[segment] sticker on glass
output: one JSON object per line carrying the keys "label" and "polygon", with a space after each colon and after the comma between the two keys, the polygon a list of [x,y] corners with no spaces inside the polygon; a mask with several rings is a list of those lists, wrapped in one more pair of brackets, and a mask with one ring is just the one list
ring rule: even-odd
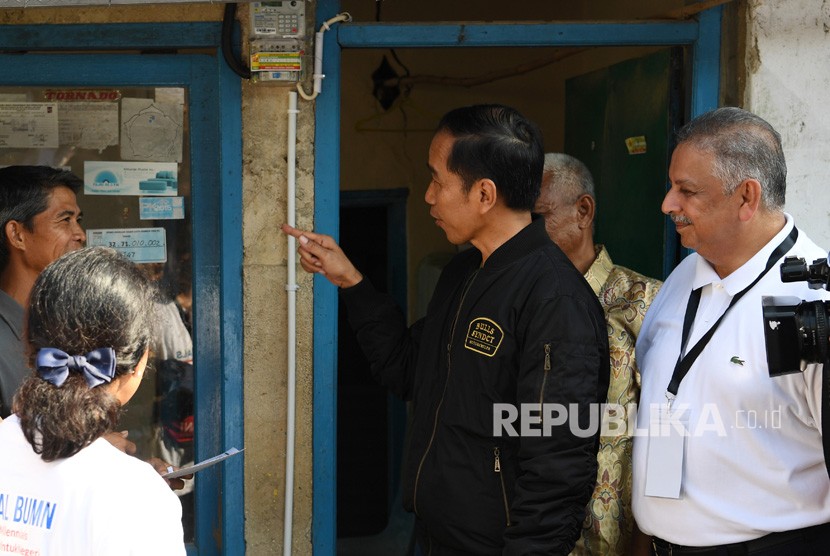
{"label": "sticker on glass", "polygon": [[132,229],[92,229],[87,231],[87,245],[92,246],[100,246],[109,247],[114,249],[135,263],[159,263],[167,261],[166,237],[165,228],[134,228]]}
{"label": "sticker on glass", "polygon": [[177,163],[151,162],[84,161],[84,193],[90,195],[137,195],[176,196],[178,192],[177,173]]}
{"label": "sticker on glass", "polygon": [[184,219],[184,201],[183,197],[143,197],[139,199],[140,217],[141,220],[177,220]]}

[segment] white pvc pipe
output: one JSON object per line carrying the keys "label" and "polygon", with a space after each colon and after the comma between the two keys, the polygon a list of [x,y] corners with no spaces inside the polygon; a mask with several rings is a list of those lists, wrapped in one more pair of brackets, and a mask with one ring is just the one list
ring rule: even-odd
{"label": "white pvc pipe", "polygon": [[[287,272],[288,337],[287,342],[288,371],[287,382],[287,422],[284,513],[283,556],[291,556],[293,545],[293,513],[294,491],[296,376],[296,294],[298,287],[296,280],[296,239],[288,235]],[[323,23],[320,31],[316,33],[313,94],[309,95],[305,93],[300,83],[297,83],[297,92],[289,91],[287,163],[287,222],[291,227],[296,227],[296,156],[297,106],[298,94],[307,100],[312,100],[320,94],[322,87],[323,32],[330,29],[329,25],[339,21],[351,21],[351,16],[345,12]]]}
{"label": "white pvc pipe", "polygon": [[344,21],[351,21],[351,16],[348,12],[344,12],[324,22],[321,26],[319,31],[315,34],[314,55],[313,71],[312,75],[313,79],[313,86],[311,94],[305,92],[301,83],[297,82],[297,90],[301,97],[306,100],[314,100],[322,91],[322,81],[325,76],[322,72],[323,66],[323,55],[324,33],[330,29],[332,24]]}
{"label": "white pvc pipe", "polygon": [[[287,289],[288,321],[287,354],[288,359],[287,394],[287,427],[285,477],[283,555],[288,556],[292,555],[294,483],[296,383],[296,294],[298,287],[296,280],[296,238],[288,236],[287,265]],[[292,227],[296,226],[295,204],[296,190],[296,155],[297,105],[297,93],[292,91],[289,95],[288,122],[287,168],[287,223]]]}
{"label": "white pvc pipe", "polygon": [[315,34],[315,45],[313,83],[313,93],[315,96],[320,94],[322,90],[322,80],[325,76],[322,72],[324,33],[325,31],[321,30]]}

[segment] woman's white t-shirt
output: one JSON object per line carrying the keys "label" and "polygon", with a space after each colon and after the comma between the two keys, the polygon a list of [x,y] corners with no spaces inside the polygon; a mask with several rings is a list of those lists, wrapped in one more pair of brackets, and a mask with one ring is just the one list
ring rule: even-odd
{"label": "woman's white t-shirt", "polygon": [[179,499],[150,465],[117,449],[104,439],[99,439],[72,457],[52,462],[44,462],[24,437],[18,418],[13,415],[0,424],[0,555],[29,556],[75,556],[79,555],[110,556],[147,555],[160,556],[185,555]]}

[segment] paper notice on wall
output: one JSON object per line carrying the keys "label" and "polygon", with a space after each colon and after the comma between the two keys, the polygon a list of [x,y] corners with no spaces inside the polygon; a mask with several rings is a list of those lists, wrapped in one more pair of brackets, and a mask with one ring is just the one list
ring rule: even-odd
{"label": "paper notice on wall", "polygon": [[55,148],[59,145],[58,122],[58,107],[56,103],[9,102],[0,104],[0,148]]}
{"label": "paper notice on wall", "polygon": [[183,128],[183,105],[175,103],[163,103],[148,99],[122,98],[121,103],[121,158],[127,160],[161,161],[182,162]]}
{"label": "paper notice on wall", "polygon": [[176,196],[178,191],[177,184],[177,163],[148,162],[94,161],[84,161],[84,193],[90,195],[133,195]]}
{"label": "paper notice on wall", "polygon": [[166,233],[164,228],[132,228],[128,229],[93,229],[87,230],[87,245],[92,246],[102,246],[114,249],[135,263],[158,263],[167,261]]}
{"label": "paper notice on wall", "polygon": [[77,148],[102,150],[109,146],[119,144],[119,118],[117,102],[59,102],[59,136],[61,145],[78,147]]}
{"label": "paper notice on wall", "polygon": [[185,101],[185,89],[181,87],[156,87],[154,93],[156,103],[173,104],[184,105]]}

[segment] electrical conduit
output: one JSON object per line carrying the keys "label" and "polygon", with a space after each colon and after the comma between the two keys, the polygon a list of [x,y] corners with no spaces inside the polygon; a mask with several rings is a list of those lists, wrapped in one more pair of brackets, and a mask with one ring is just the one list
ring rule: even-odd
{"label": "electrical conduit", "polygon": [[[298,288],[296,281],[296,239],[292,236],[288,236],[287,257],[287,283],[288,327],[287,350],[288,363],[287,392],[287,421],[284,514],[283,556],[291,556],[293,546],[293,513],[294,491],[296,378],[296,295]],[[315,37],[315,56],[313,76],[314,82],[312,94],[306,94],[299,82],[297,86],[297,92],[289,91],[287,163],[287,224],[296,228],[296,138],[298,109],[297,104],[298,93],[306,100],[314,100],[322,91],[322,80],[323,34],[336,22],[351,21],[351,15],[344,12],[324,22]]]}
{"label": "electrical conduit", "polygon": [[[288,556],[292,554],[292,536],[294,489],[295,431],[296,381],[296,295],[298,287],[296,280],[296,239],[288,235],[287,266],[287,289],[288,323],[287,354],[288,360],[287,395],[287,427],[285,481],[283,555]],[[296,227],[296,136],[298,111],[297,106],[297,93],[292,91],[289,94],[287,161],[287,221],[290,226]]]}

